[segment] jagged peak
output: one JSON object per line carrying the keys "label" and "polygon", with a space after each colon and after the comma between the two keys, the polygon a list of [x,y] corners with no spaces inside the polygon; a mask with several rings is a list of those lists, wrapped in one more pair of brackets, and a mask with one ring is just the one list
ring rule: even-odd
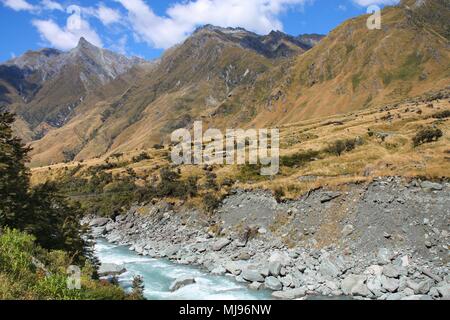
{"label": "jagged peak", "polygon": [[95,49],[99,50],[101,48],[99,48],[85,39],[84,37],[81,37],[79,40],[77,47],[75,49],[81,50],[85,49],[89,49],[90,50]]}

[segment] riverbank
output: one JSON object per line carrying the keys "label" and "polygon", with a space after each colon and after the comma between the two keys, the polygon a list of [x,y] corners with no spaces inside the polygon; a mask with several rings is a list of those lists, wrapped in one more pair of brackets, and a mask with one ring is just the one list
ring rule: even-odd
{"label": "riverbank", "polygon": [[310,295],[331,296],[350,296],[363,299],[413,300],[446,299],[450,297],[449,254],[450,189],[448,183],[434,183],[416,180],[408,181],[398,178],[383,178],[367,184],[343,186],[336,190],[315,190],[295,201],[279,203],[268,193],[261,191],[236,191],[224,200],[212,219],[205,216],[193,209],[177,208],[165,203],[135,207],[126,214],[117,217],[113,220],[93,217],[84,221],[91,225],[94,235],[103,237],[109,242],[128,246],[141,255],[154,258],[166,258],[178,264],[197,266],[214,275],[232,275],[236,281],[249,286],[252,290],[269,289],[273,291],[273,297],[283,299],[300,299]]}
{"label": "riverbank", "polygon": [[[129,250],[129,247],[110,244],[105,239],[99,239],[95,246],[95,253],[100,262],[104,264],[115,265],[127,270],[116,277],[120,286],[126,290],[131,290],[132,282],[134,276],[139,275],[143,277],[144,291],[144,298],[151,300],[225,300],[264,300],[270,298],[270,292],[266,291],[253,291],[248,289],[245,285],[236,283],[232,277],[226,277],[214,276],[195,267],[180,265],[172,262],[167,259],[157,259],[139,255],[135,252]],[[180,277],[191,278],[195,279],[195,283],[172,292],[170,288],[175,279],[179,279]]]}

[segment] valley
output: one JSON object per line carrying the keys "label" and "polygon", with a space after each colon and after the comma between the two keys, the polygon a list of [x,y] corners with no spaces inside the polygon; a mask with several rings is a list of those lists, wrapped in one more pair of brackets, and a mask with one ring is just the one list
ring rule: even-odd
{"label": "valley", "polygon": [[[24,295],[32,299],[110,299],[114,300],[219,299],[267,299],[450,300],[450,4],[448,0],[403,0],[398,4],[382,9],[382,28],[369,31],[365,14],[349,19],[325,35],[313,34],[290,35],[276,30],[263,35],[238,27],[201,26],[154,60],[132,57],[95,46],[82,36],[74,48],[67,51],[49,48],[31,51],[0,64],[0,263],[0,282],[0,296],[9,299]],[[256,146],[266,145],[277,162],[238,163],[224,151],[226,146],[249,153],[258,149],[248,141],[228,140],[227,130],[250,130],[265,134],[256,139]],[[202,133],[214,128],[220,145],[219,156],[227,160],[210,163],[196,161],[208,152],[208,141]],[[81,264],[82,291],[66,290],[65,265]],[[184,147],[196,155],[188,161],[173,161],[172,155]],[[267,165],[276,165],[276,175],[264,175]],[[178,138],[191,137],[179,145],[170,139],[175,131]],[[47,264],[37,263],[36,256]]]}

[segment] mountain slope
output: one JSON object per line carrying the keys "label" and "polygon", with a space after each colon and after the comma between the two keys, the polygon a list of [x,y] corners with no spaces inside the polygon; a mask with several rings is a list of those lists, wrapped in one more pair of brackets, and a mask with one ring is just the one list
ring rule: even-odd
{"label": "mountain slope", "polygon": [[[88,94],[97,88],[103,86],[129,70],[134,66],[143,62],[141,59],[126,57],[107,50],[97,48],[81,38],[77,47],[67,53],[52,49],[44,49],[37,51],[30,51],[20,57],[11,60],[0,66],[0,101],[18,114],[23,124],[22,131],[30,130],[34,132],[34,138],[45,135],[47,130],[63,126],[73,115],[74,111],[83,101]],[[27,135],[22,133],[22,137]]]}
{"label": "mountain slope", "polygon": [[[234,99],[240,99],[246,105],[251,105],[252,96],[243,96],[241,92],[250,91],[260,75],[289,62],[286,56],[304,53],[308,46],[290,36],[274,32],[266,36],[259,36],[242,29],[222,28],[207,26],[199,29],[181,45],[168,50],[158,63],[146,73],[133,78],[138,79],[119,95],[113,96],[95,105],[84,103],[70,122],[62,128],[50,133],[41,140],[33,143],[34,151],[33,164],[38,165],[56,161],[72,160],[68,155],[75,156],[75,159],[85,159],[120,150],[125,145],[130,149],[148,147],[161,142],[175,129],[190,126],[195,119],[210,118],[215,114],[238,115],[247,121],[253,117],[253,110],[245,110]],[[110,85],[116,85],[115,80]]]}
{"label": "mountain slope", "polygon": [[298,58],[284,80],[284,84],[280,84],[279,89],[283,97],[272,110],[268,111],[261,108],[253,123],[259,125],[290,123],[301,120],[326,116],[399,101],[422,94],[428,91],[444,88],[450,84],[450,56],[449,43],[444,34],[430,25],[421,23],[417,19],[422,16],[433,16],[436,11],[442,10],[438,3],[444,4],[449,2],[441,0],[423,2],[422,6],[406,7],[406,3],[397,7],[388,7],[382,11],[382,30],[367,30],[366,25],[367,16],[362,16],[348,21],[334,30],[314,48]]}
{"label": "mountain slope", "polygon": [[[148,71],[140,72],[126,89],[94,103],[83,103],[71,121],[62,128],[33,143],[33,166],[68,160],[80,160],[114,153],[152,147],[156,143],[168,142],[172,130],[183,127],[191,128],[194,121],[200,119],[208,126],[222,128],[272,127],[294,123],[305,119],[318,118],[397,102],[448,86],[450,82],[450,46],[445,32],[447,21],[438,26],[427,17],[446,16],[448,3],[444,0],[435,1],[404,2],[399,6],[385,8],[382,13],[382,30],[369,30],[366,25],[367,16],[358,17],[345,22],[309,50],[294,38],[275,32],[265,36],[258,36],[241,29],[227,29],[207,26],[198,30],[182,44],[167,51],[161,60]],[[312,44],[319,39],[314,36],[306,36]]]}

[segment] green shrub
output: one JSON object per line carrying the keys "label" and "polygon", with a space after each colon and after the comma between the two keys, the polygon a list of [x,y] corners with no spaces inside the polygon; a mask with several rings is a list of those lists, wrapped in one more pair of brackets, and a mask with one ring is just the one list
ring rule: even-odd
{"label": "green shrub", "polygon": [[288,156],[284,156],[280,158],[280,162],[282,166],[291,167],[300,167],[304,165],[309,162],[316,160],[320,153],[321,152],[310,150],[309,151],[298,153]]}
{"label": "green shrub", "polygon": [[446,119],[450,117],[450,110],[445,110],[434,114],[432,117],[436,119]]}
{"label": "green shrub", "polygon": [[105,282],[97,281],[92,279],[92,273],[87,272],[90,268],[82,268],[81,281],[81,290],[72,290],[68,288],[67,283],[68,277],[66,273],[67,268],[72,262],[72,257],[63,251],[48,251],[35,244],[35,238],[23,232],[7,228],[0,231],[0,300],[5,299],[69,300],[103,299],[108,300],[115,300],[134,299],[133,295],[128,295],[120,288]]}
{"label": "green shrub", "polygon": [[335,155],[340,156],[344,153],[353,151],[360,142],[356,139],[347,139],[343,140],[338,140],[332,143],[326,148],[325,147],[325,152]]}
{"label": "green shrub", "polygon": [[443,135],[443,131],[437,128],[428,127],[420,130],[413,138],[413,145],[416,147],[425,143],[428,143],[439,140]]}
{"label": "green shrub", "polygon": [[247,164],[249,163],[242,165],[239,169],[239,173],[236,178],[236,179],[244,182],[255,181],[259,181],[269,178],[266,176],[262,176],[261,173],[261,164],[254,165],[252,164]]}
{"label": "green shrub", "polygon": [[203,197],[203,206],[205,211],[209,213],[211,213],[216,209],[217,209],[220,204],[220,199],[209,193]]}
{"label": "green shrub", "polygon": [[169,197],[182,198],[186,198],[187,192],[186,185],[180,181],[180,174],[171,170],[167,168],[160,169],[160,182],[157,188],[159,198],[160,197]]}
{"label": "green shrub", "polygon": [[139,155],[132,158],[132,162],[134,163],[138,163],[146,160],[150,160],[152,158],[145,152],[140,153]]}
{"label": "green shrub", "polygon": [[283,199],[284,195],[285,197],[285,193],[283,189],[284,188],[279,187],[275,189],[273,193],[276,200],[276,201],[280,203]]}
{"label": "green shrub", "polygon": [[218,190],[218,185],[216,181],[217,177],[218,176],[214,173],[209,171],[207,172],[206,173],[206,182],[204,186],[205,189],[210,190]]}

